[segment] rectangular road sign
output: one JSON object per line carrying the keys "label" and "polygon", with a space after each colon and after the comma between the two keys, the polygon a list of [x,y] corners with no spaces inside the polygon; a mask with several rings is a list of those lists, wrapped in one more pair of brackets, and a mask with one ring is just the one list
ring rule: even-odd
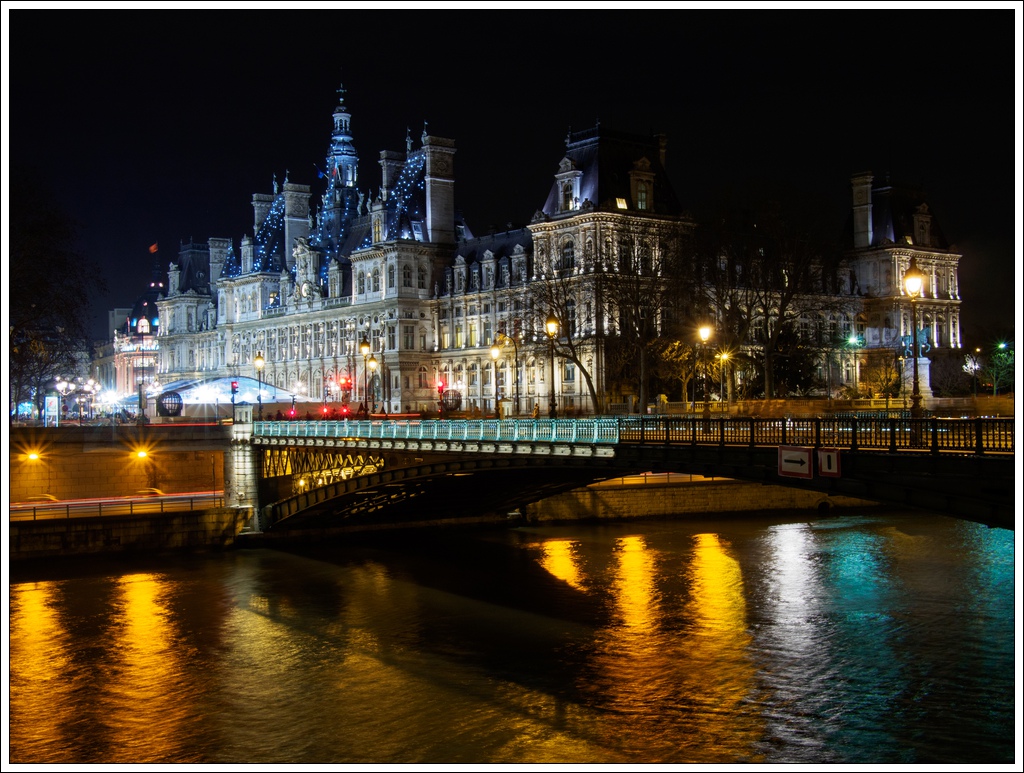
{"label": "rectangular road sign", "polygon": [[840,450],[837,448],[820,448],[818,451],[818,475],[822,477],[841,477],[840,470]]}
{"label": "rectangular road sign", "polygon": [[779,446],[778,451],[778,476],[804,478],[809,479],[813,477],[812,453],[813,449],[793,446]]}

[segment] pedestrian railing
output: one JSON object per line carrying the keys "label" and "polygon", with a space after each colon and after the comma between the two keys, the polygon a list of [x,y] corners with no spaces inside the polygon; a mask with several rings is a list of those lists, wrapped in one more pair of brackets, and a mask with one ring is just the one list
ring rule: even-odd
{"label": "pedestrian railing", "polygon": [[223,493],[180,496],[169,495],[165,497],[123,497],[100,500],[45,501],[26,503],[13,503],[9,505],[10,521],[66,519],[81,517],[152,514],[201,510],[225,506]]}

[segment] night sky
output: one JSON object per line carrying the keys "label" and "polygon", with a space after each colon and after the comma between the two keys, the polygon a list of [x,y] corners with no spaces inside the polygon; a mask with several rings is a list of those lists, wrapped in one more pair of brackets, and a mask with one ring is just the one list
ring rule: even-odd
{"label": "night sky", "polygon": [[840,6],[811,9],[717,7],[694,10],[664,6],[642,9],[572,2],[552,10],[450,7],[323,4],[302,11],[229,3],[227,9],[45,10],[14,2],[7,18],[4,166],[12,155],[39,170],[62,205],[82,224],[81,252],[100,263],[110,292],[93,300],[94,337],[107,337],[107,310],[132,305],[151,277],[153,242],[165,267],[184,240],[242,236],[253,233],[251,194],[272,192],[273,178],[312,185],[315,205],[324,188],[315,168],[325,163],[339,83],[344,83],[360,165],[360,189],[378,191],[380,150],[404,151],[407,126],[417,146],[426,120],[429,133],[456,140],[456,202],[475,234],[525,224],[543,203],[563,152],[567,131],[594,127],[668,134],[668,170],[684,208],[695,212],[729,191],[792,190],[817,202],[841,230],[850,209],[850,175],[867,170],[924,187],[940,228],[959,248],[964,345],[975,346],[1014,332],[1019,313],[1020,185],[1020,4],[1002,3],[989,8],[885,10]]}

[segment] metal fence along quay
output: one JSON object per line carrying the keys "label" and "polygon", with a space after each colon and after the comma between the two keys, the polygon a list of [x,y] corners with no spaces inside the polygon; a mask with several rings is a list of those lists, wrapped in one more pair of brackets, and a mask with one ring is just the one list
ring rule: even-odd
{"label": "metal fence along quay", "polygon": [[18,503],[9,505],[9,521],[64,519],[84,517],[127,515],[148,515],[178,512],[190,512],[225,506],[223,493],[170,495],[158,497],[117,497],[105,499],[35,502],[31,503]]}
{"label": "metal fence along quay", "polygon": [[254,423],[254,435],[269,438],[329,438],[511,442],[541,442],[608,445],[677,444],[764,447],[790,445],[847,449],[857,451],[977,455],[1014,453],[1014,418],[926,419],[830,417],[781,419],[640,416],[578,419],[360,420],[319,421],[266,421]]}

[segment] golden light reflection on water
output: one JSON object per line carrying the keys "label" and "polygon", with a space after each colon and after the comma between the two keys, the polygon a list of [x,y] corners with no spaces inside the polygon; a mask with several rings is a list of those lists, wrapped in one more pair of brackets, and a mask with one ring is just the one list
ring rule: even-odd
{"label": "golden light reflection on water", "polygon": [[583,575],[577,564],[577,559],[574,553],[575,541],[559,539],[545,541],[541,546],[542,554],[540,562],[543,568],[557,578],[565,582],[577,590],[586,591]]}
{"label": "golden light reflection on water", "polygon": [[179,744],[189,735],[184,731],[190,711],[190,704],[179,691],[167,687],[182,684],[179,659],[186,653],[173,645],[174,638],[164,597],[168,590],[160,576],[155,574],[129,574],[118,578],[115,588],[115,610],[110,633],[117,657],[107,685],[112,721],[110,736],[113,762],[141,762],[179,759]]}
{"label": "golden light reflection on water", "polygon": [[607,748],[617,750],[630,758],[643,747],[649,762],[708,762],[726,759],[758,761],[755,745],[762,736],[763,724],[754,707],[756,669],[750,657],[743,582],[739,562],[729,554],[728,547],[713,534],[695,535],[691,563],[682,567],[661,564],[665,558],[640,535],[616,539],[610,573],[615,615],[612,624],[596,633],[593,674],[587,688],[599,693],[609,714],[594,729]]}
{"label": "golden light reflection on water", "polygon": [[65,632],[53,607],[59,603],[56,583],[41,582],[11,588],[9,625],[10,639],[10,710],[12,726],[19,727],[25,722],[31,723],[31,737],[22,740],[29,755],[35,756],[37,743],[59,739],[64,735],[64,728],[72,724],[73,718],[64,713],[73,705],[69,697],[72,686],[63,675],[68,671],[64,644]]}
{"label": "golden light reflection on water", "polygon": [[686,608],[692,623],[691,633],[687,636],[683,652],[687,661],[685,689],[689,702],[701,708],[693,713],[693,729],[702,740],[701,754],[709,758],[758,761],[753,746],[764,734],[764,722],[756,705],[756,667],[750,656],[751,637],[747,629],[745,589],[740,565],[717,534],[695,534],[695,548],[689,570],[691,593]]}

